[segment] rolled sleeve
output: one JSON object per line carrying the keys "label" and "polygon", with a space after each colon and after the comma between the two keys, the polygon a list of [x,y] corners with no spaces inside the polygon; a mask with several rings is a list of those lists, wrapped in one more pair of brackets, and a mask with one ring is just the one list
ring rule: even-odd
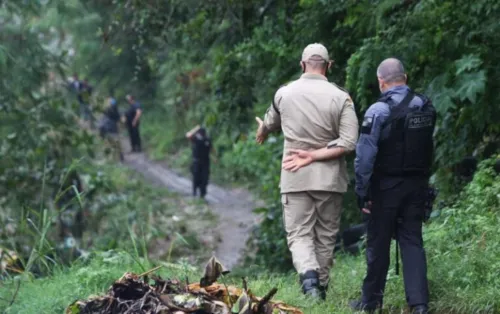
{"label": "rolled sleeve", "polygon": [[360,135],[359,140],[356,146],[356,156],[354,164],[355,168],[355,175],[356,181],[355,190],[357,194],[363,197],[367,195],[371,177],[372,176],[378,149],[378,143],[381,135],[383,123],[386,121],[390,114],[390,110],[387,104],[383,103],[376,103],[369,108],[365,114]]}
{"label": "rolled sleeve", "polygon": [[281,126],[280,107],[282,96],[283,87],[281,87],[275,94],[273,101],[273,102],[267,110],[263,121],[265,126],[270,132],[278,130]]}
{"label": "rolled sleeve", "polygon": [[347,152],[351,152],[355,150],[356,144],[358,137],[359,126],[357,117],[355,112],[354,105],[350,98],[345,101],[343,106],[341,115],[340,119],[339,130],[339,138],[336,139],[328,143],[327,147],[343,147]]}

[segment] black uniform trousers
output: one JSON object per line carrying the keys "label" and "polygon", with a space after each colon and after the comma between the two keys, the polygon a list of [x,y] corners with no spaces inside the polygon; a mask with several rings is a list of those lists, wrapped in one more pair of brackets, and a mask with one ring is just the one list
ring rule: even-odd
{"label": "black uniform trousers", "polygon": [[388,269],[390,264],[390,246],[393,234],[398,241],[401,252],[406,299],[409,306],[415,306],[421,304],[429,304],[426,257],[422,237],[422,223],[424,216],[424,205],[428,180],[420,178],[392,178],[387,177],[372,181],[371,192],[372,205],[367,226],[367,247],[366,251],[367,267],[367,273],[363,283],[362,292],[362,302],[368,307],[373,308],[383,304],[383,297]]}
{"label": "black uniform trousers", "polygon": [[127,122],[127,128],[129,135],[132,151],[136,152],[140,152],[141,150],[141,140],[139,130],[140,123],[137,123],[135,127],[133,126],[131,122]]}
{"label": "black uniform trousers", "polygon": [[209,178],[210,170],[210,160],[203,161],[199,160],[193,160],[191,168],[192,173],[193,177],[193,196],[197,196],[197,190],[200,189],[200,195],[202,198],[206,195]]}

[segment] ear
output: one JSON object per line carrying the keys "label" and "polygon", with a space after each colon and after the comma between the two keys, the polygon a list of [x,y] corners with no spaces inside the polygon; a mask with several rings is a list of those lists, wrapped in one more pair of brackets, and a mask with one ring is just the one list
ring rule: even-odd
{"label": "ear", "polygon": [[333,61],[329,61],[328,64],[327,69],[330,69],[333,64]]}
{"label": "ear", "polygon": [[300,65],[302,69],[302,71],[305,71],[305,62],[301,61],[300,60]]}
{"label": "ear", "polygon": [[405,84],[407,82],[408,78],[407,79],[407,74],[404,75],[405,79]]}

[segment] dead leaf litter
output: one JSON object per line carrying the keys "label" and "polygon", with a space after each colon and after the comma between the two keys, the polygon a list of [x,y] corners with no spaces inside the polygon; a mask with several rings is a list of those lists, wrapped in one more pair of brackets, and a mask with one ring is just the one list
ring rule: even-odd
{"label": "dead leaf litter", "polygon": [[204,274],[199,283],[189,283],[174,279],[165,279],[151,274],[160,268],[160,266],[140,275],[127,272],[110,287],[106,295],[91,297],[86,300],[78,300],[67,307],[65,314],[183,314],[187,313],[200,314],[304,314],[300,309],[288,305],[280,301],[270,301],[276,293],[278,288],[273,288],[263,297],[257,297],[248,289],[246,280],[243,278],[243,289],[215,282],[219,277],[230,272],[213,256],[206,265]]}

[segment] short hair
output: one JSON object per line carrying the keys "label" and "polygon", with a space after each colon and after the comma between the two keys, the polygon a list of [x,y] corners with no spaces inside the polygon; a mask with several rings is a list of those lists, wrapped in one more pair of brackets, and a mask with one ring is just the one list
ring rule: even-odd
{"label": "short hair", "polygon": [[304,62],[309,65],[310,65],[311,69],[317,70],[322,69],[326,69],[328,62],[318,55],[314,55],[308,60]]}
{"label": "short hair", "polygon": [[388,58],[381,62],[377,69],[377,76],[385,82],[390,83],[405,82],[406,78],[404,67],[401,61],[395,58]]}

